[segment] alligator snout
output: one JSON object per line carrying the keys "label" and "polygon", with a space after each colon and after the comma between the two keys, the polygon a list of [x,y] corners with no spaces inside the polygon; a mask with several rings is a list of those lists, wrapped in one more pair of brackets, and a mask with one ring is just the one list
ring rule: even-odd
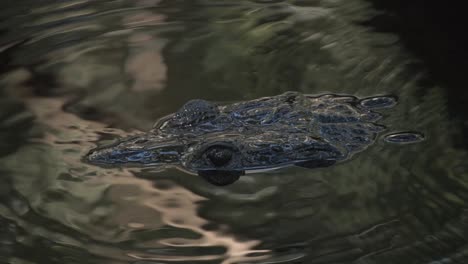
{"label": "alligator snout", "polygon": [[163,164],[179,163],[181,153],[183,153],[184,147],[177,144],[176,142],[172,141],[158,139],[152,140],[148,139],[145,135],[139,135],[125,138],[111,145],[97,148],[90,151],[86,157],[87,162],[98,165],[113,164],[140,164],[144,165]]}
{"label": "alligator snout", "polygon": [[125,154],[120,151],[111,149],[93,149],[95,150],[91,150],[87,156],[87,161],[94,164],[124,163],[126,161]]}
{"label": "alligator snout", "polygon": [[100,163],[105,161],[104,155],[102,155],[99,151],[95,150],[91,150],[87,155],[85,158],[88,162],[93,163]]}

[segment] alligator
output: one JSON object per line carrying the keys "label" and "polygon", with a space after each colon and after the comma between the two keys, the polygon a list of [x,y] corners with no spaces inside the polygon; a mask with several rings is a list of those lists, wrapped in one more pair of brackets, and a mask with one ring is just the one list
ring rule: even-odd
{"label": "alligator", "polygon": [[[185,171],[199,175],[212,184],[220,186],[231,184],[244,174],[280,168],[293,165],[309,168],[327,167],[350,158],[353,154],[363,151],[376,140],[377,135],[385,129],[383,125],[376,123],[383,116],[376,109],[391,108],[398,102],[394,96],[378,96],[360,99],[354,96],[327,94],[314,96],[293,92],[287,92],[280,95],[229,104],[220,104],[198,99],[189,101],[175,113],[159,119],[148,133],[144,133],[122,139],[113,144],[91,150],[86,157],[88,162],[101,165],[174,166]],[[422,139],[422,134],[408,132],[389,135],[389,142],[406,143],[415,142]]]}

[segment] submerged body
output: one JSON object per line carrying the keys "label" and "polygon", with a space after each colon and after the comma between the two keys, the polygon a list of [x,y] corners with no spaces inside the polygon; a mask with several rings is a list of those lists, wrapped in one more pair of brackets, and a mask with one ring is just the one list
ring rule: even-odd
{"label": "submerged body", "polygon": [[294,165],[311,168],[324,167],[348,159],[354,154],[363,150],[374,142],[378,133],[384,130],[384,126],[374,123],[382,117],[374,109],[393,107],[396,103],[395,97],[383,96],[361,99],[351,96],[327,95],[313,96],[305,95],[295,92],[288,92],[281,95],[225,105],[220,105],[202,100],[193,100],[188,102],[177,112],[158,121],[152,130],[147,133],[123,139],[115,144],[92,150],[87,157],[89,162],[101,164],[124,164],[128,165],[177,166],[191,172],[197,173],[213,184],[224,185],[232,183],[245,173]]}

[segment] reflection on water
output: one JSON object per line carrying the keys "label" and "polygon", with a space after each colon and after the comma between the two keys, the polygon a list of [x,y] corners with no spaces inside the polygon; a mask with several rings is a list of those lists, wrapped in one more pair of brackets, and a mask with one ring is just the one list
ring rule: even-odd
{"label": "reflection on water", "polygon": [[[468,259],[468,227],[465,201],[468,197],[467,151],[456,145],[456,138],[463,136],[456,120],[448,114],[444,87],[429,86],[420,81],[428,76],[410,66],[415,62],[402,47],[397,36],[362,26],[377,13],[364,0],[282,1],[169,1],[161,0],[113,1],[22,1],[0,3],[0,174],[0,262],[13,263],[303,263],[432,263],[465,263]],[[425,141],[405,146],[388,144],[382,138],[366,152],[340,165],[316,170],[293,168],[243,177],[231,187],[214,187],[198,177],[175,170],[100,168],[83,163],[82,158],[91,148],[149,128],[156,119],[174,111],[191,98],[200,98],[217,101],[237,101],[278,94],[290,90],[311,94],[328,92],[361,96],[392,94],[398,97],[399,104],[385,113],[385,125],[393,131],[424,131]]]}
{"label": "reflection on water", "polygon": [[[18,150],[25,155],[11,156],[12,160],[5,160],[15,168],[13,172],[16,176],[16,188],[30,203],[31,209],[46,215],[53,220],[60,222],[69,228],[77,230],[90,239],[103,245],[86,244],[86,250],[96,255],[100,255],[105,252],[117,260],[175,260],[179,261],[214,260],[229,256],[223,263],[235,263],[246,259],[251,260],[260,259],[268,250],[252,250],[260,241],[252,240],[237,241],[236,237],[213,230],[203,229],[210,222],[197,215],[198,205],[204,198],[176,185],[171,180],[151,181],[139,179],[133,176],[134,172],[127,170],[100,170],[82,163],[81,159],[100,134],[124,136],[125,132],[107,128],[96,122],[85,121],[62,111],[63,99],[30,98],[24,101],[44,127],[45,133],[36,139],[31,139],[30,148]],[[105,244],[130,243],[129,249],[123,252],[119,252]],[[38,188],[38,183],[30,180],[30,175],[39,170],[44,170],[40,180],[42,188]],[[141,242],[138,238],[147,232],[155,234],[145,237]],[[244,257],[252,253],[262,254],[255,257]],[[198,250],[199,246],[205,248],[206,254]],[[38,165],[20,166],[34,162]],[[176,233],[175,238],[165,233]],[[215,255],[206,248],[213,248]],[[55,163],[43,166],[51,161]],[[76,148],[77,144],[83,148]],[[75,206],[68,206],[69,202]]]}

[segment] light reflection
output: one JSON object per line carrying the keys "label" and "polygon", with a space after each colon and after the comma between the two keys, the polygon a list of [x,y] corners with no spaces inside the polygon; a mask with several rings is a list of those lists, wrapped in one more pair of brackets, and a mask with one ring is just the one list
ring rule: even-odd
{"label": "light reflection", "polygon": [[69,8],[88,3],[91,1],[89,0],[76,0],[72,1],[68,1],[64,3],[57,3],[53,5],[49,5],[37,8],[32,8],[30,12],[34,14],[37,13],[39,14],[46,13],[53,11],[58,11],[60,10]]}
{"label": "light reflection", "polygon": [[[238,1],[202,1],[192,9],[185,8],[185,1],[164,1],[164,7],[154,11],[160,0],[110,1],[77,1],[29,1],[31,6],[18,5],[20,17],[11,20],[8,4],[0,12],[10,17],[1,23],[9,31],[2,41],[7,43],[20,37],[33,37],[14,56],[13,63],[3,63],[3,69],[25,64],[28,70],[21,68],[16,73],[1,77],[10,94],[19,97],[50,90],[11,84],[16,79],[44,85],[36,75],[43,73],[58,79],[59,87],[52,87],[53,95],[84,92],[87,96],[77,104],[115,113],[122,122],[114,123],[143,129],[163,113],[169,113],[189,99],[207,97],[221,101],[254,98],[287,90],[299,90],[305,93],[333,92],[360,95],[397,94],[402,102],[386,119],[394,131],[410,127],[433,134],[426,144],[402,148],[377,143],[369,153],[342,166],[320,172],[300,170],[255,178],[246,177],[237,188],[203,192],[211,195],[209,217],[231,221],[231,228],[242,228],[234,235],[204,230],[201,224],[207,220],[197,216],[197,204],[205,201],[203,197],[186,190],[173,184],[170,190],[135,177],[133,171],[90,167],[82,164],[79,157],[94,145],[98,132],[107,139],[132,133],[106,128],[102,124],[84,121],[62,112],[63,99],[30,98],[29,106],[42,115],[37,124],[48,131],[45,141],[32,140],[0,167],[10,170],[15,185],[7,188],[16,189],[27,197],[32,209],[18,198],[11,209],[0,204],[0,215],[27,230],[28,236],[11,235],[18,243],[31,245],[35,251],[43,245],[36,241],[44,239],[53,250],[39,253],[43,258],[57,258],[64,263],[70,263],[69,259],[60,259],[63,253],[78,249],[75,255],[79,258],[87,253],[105,257],[108,263],[160,263],[164,261],[194,261],[193,257],[176,255],[195,249],[219,246],[227,249],[223,254],[200,254],[199,260],[234,262],[288,263],[305,256],[304,263],[344,262],[364,254],[366,258],[355,263],[381,263],[433,261],[463,261],[466,224],[464,212],[459,227],[440,228],[442,224],[457,215],[459,207],[465,207],[467,183],[466,150],[456,148],[455,134],[462,133],[452,119],[444,88],[426,89],[418,85],[424,74],[410,71],[407,66],[413,63],[412,56],[402,51],[398,38],[391,33],[379,34],[355,21],[365,21],[372,9],[362,5],[363,1]],[[320,242],[273,255],[291,255],[290,260],[266,258],[271,253],[255,249],[262,243],[284,249],[291,243],[323,235],[349,234],[384,218],[405,213],[413,215],[404,225],[410,230],[397,241],[400,246],[378,254],[367,254],[388,247],[372,238],[375,234],[387,242],[391,241],[376,231],[365,243],[345,244],[355,255],[340,251],[339,245]],[[334,203],[317,199],[298,200],[297,185],[311,196],[316,196],[324,187],[313,187],[308,180],[316,174],[325,181]],[[200,234],[198,238],[160,238],[160,231],[174,229]],[[68,228],[69,233],[27,217],[35,212]],[[242,243],[235,239],[242,231],[262,238]],[[265,260],[245,256],[249,250],[264,256]],[[283,11],[293,11],[287,18],[270,16]],[[426,236],[446,239],[436,243],[424,241]],[[267,216],[266,210],[256,206],[272,207],[272,217]],[[167,78],[168,67],[179,72]],[[440,245],[452,245],[451,250],[441,251]],[[21,11],[39,5],[28,15]],[[273,187],[258,191],[262,183]],[[260,222],[267,232],[256,230]],[[12,257],[11,263],[27,261]],[[15,45],[0,46],[2,52]],[[431,251],[420,255],[422,247]],[[270,4],[281,8],[268,10]],[[198,191],[206,186],[197,186]]]}
{"label": "light reflection", "polygon": [[[107,239],[111,241],[123,241],[130,239],[134,230],[151,229],[160,229],[166,225],[178,228],[190,230],[200,235],[199,239],[170,238],[162,239],[155,238],[151,240],[137,243],[140,250],[130,250],[125,254],[131,258],[141,260],[171,260],[176,261],[221,260],[225,264],[262,260],[269,256],[269,250],[255,250],[262,242],[258,240],[246,240],[240,241],[234,236],[218,231],[209,231],[202,228],[210,222],[197,215],[198,203],[206,199],[182,187],[174,184],[168,183],[161,187],[148,180],[140,179],[135,177],[132,170],[126,169],[116,170],[102,169],[82,163],[81,158],[93,146],[92,142],[99,139],[98,133],[105,130],[109,133],[121,136],[126,136],[133,133],[110,129],[97,122],[83,120],[72,114],[66,113],[61,110],[65,99],[35,98],[27,99],[28,106],[37,117],[38,122],[46,127],[48,132],[44,134],[43,138],[36,141],[51,147],[60,153],[66,167],[73,171],[73,177],[86,179],[81,183],[61,183],[69,187],[68,191],[73,192],[79,191],[84,193],[97,190],[86,187],[107,186],[96,197],[112,203],[111,209],[102,208],[100,214],[98,205],[90,216],[77,212],[65,215],[69,218],[68,223],[75,223],[74,228],[86,233],[97,240]],[[224,247],[227,251],[221,255],[208,255],[186,256],[149,254],[140,252],[152,248],[158,248],[162,246],[175,248],[192,247]],[[98,256],[104,252],[116,254],[115,249],[109,248],[104,249],[98,245],[87,245],[87,249]],[[97,215],[105,219],[104,226],[91,227],[92,220]],[[86,176],[94,171],[98,172],[96,176]],[[61,205],[71,207],[70,203]],[[99,202],[92,199],[88,202]],[[54,201],[57,207],[61,204]],[[38,203],[37,207],[44,206]]]}
{"label": "light reflection", "polygon": [[132,90],[136,91],[155,90],[159,91],[165,88],[167,69],[162,56],[162,50],[165,43],[159,39],[158,41],[152,40],[152,36],[141,33],[133,35],[129,38],[129,41],[132,45],[135,52],[130,55],[126,62],[126,72],[131,76],[134,81],[132,88]]}

